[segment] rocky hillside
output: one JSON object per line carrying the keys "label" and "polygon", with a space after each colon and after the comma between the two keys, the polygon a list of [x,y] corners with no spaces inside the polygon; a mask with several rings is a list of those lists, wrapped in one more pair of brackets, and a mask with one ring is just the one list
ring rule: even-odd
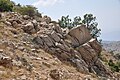
{"label": "rocky hillside", "polygon": [[0,13],[0,80],[52,80],[89,80],[114,79],[118,79],[120,78],[114,76],[110,70],[106,67],[99,57],[100,53],[101,53],[102,49],[101,45],[96,40],[92,38],[88,29],[83,25],[74,28],[70,30],[65,29],[67,30],[61,28],[57,22],[51,20],[51,18],[47,16],[39,17],[35,18],[35,19],[26,15],[21,15],[17,13],[13,12],[8,12],[10,13]]}

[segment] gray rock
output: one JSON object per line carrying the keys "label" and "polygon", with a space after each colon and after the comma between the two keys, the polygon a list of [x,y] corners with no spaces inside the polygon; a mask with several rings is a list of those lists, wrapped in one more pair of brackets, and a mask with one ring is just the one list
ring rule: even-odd
{"label": "gray rock", "polygon": [[60,39],[62,40],[60,41],[63,46],[64,46],[64,50],[67,52],[70,52],[70,47],[68,46],[67,45],[64,40]]}
{"label": "gray rock", "polygon": [[97,74],[101,76],[106,77],[110,76],[113,77],[111,72],[109,72],[111,71],[107,69],[104,65],[100,59],[99,58],[96,62],[94,67],[93,68]]}
{"label": "gray rock", "polygon": [[38,36],[34,38],[33,41],[34,42],[39,45],[43,46],[44,45],[43,41],[41,37]]}
{"label": "gray rock", "polygon": [[82,59],[71,59],[73,63],[74,63],[77,68],[77,70],[83,73],[89,73],[88,66]]}
{"label": "gray rock", "polygon": [[47,35],[44,35],[41,37],[44,42],[44,44],[45,42],[47,46],[50,46],[48,47],[54,46],[53,40]]}
{"label": "gray rock", "polygon": [[54,30],[49,36],[56,42],[59,42],[60,40],[60,38]]}
{"label": "gray rock", "polygon": [[69,39],[69,43],[74,47],[76,47],[80,46],[80,45],[77,39],[69,35],[66,35],[67,39]]}
{"label": "gray rock", "polygon": [[65,48],[63,44],[59,43],[58,44],[56,41],[55,46],[63,50],[65,50]]}
{"label": "gray rock", "polygon": [[32,22],[34,26],[37,26],[38,24],[36,20],[33,20]]}
{"label": "gray rock", "polygon": [[56,23],[53,27],[53,28],[57,33],[62,34],[63,34],[62,31],[61,27],[57,24]]}
{"label": "gray rock", "polygon": [[39,26],[37,21],[35,20],[32,21],[32,22],[36,31],[39,31],[40,30],[40,26]]}

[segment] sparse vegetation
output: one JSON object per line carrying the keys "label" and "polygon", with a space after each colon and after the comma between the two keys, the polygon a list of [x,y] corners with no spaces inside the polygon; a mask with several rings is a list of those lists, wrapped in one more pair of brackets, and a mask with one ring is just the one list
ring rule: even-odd
{"label": "sparse vegetation", "polygon": [[113,60],[109,60],[108,64],[113,72],[119,72],[120,70],[120,62],[118,62],[114,63]]}
{"label": "sparse vegetation", "polygon": [[19,13],[23,15],[29,15],[31,17],[37,16],[41,17],[41,15],[38,11],[37,8],[31,5],[22,6],[19,4],[13,7],[15,8],[13,9],[14,11]]}

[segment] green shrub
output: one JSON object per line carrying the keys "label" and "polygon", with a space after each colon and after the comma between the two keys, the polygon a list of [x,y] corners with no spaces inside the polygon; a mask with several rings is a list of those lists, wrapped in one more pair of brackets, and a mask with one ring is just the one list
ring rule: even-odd
{"label": "green shrub", "polygon": [[102,30],[97,28],[98,24],[98,23],[94,21],[96,21],[96,17],[94,16],[92,15],[94,14],[85,14],[84,17],[83,21],[82,19],[82,24],[85,24],[86,26],[90,31],[93,38],[95,38],[99,37],[101,33],[99,32]]}
{"label": "green shrub", "polygon": [[108,64],[113,72],[119,72],[120,70],[120,62],[113,63],[113,61],[111,60],[109,60]]}
{"label": "green shrub", "polygon": [[108,63],[109,66],[114,66],[115,64],[114,65],[113,60],[110,59]]}
{"label": "green shrub", "polygon": [[0,12],[6,12],[14,10],[13,9],[14,3],[12,1],[8,0],[0,0]]}

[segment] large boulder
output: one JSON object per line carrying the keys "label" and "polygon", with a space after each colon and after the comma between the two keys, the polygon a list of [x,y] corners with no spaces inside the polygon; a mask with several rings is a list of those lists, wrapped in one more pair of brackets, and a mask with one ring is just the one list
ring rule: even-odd
{"label": "large boulder", "polygon": [[102,50],[102,48],[99,42],[94,39],[92,39],[89,41],[89,45],[96,51],[97,54],[98,52],[98,56],[99,54]]}
{"label": "large boulder", "polygon": [[[88,66],[87,67],[90,73],[91,72],[92,72],[101,76],[107,77],[112,76],[111,72],[107,69],[99,58],[100,52],[102,51],[102,47],[101,46],[98,42],[97,40],[93,39],[90,40],[90,41],[78,47],[77,48],[76,50],[80,53],[77,54],[78,56],[81,55],[81,58],[84,62],[85,60],[85,62]],[[78,64],[77,62],[76,64]]]}
{"label": "large boulder", "polygon": [[[70,40],[71,40],[73,46],[77,47],[87,42],[92,38],[90,32],[86,27],[85,25],[81,25],[83,26],[76,27],[72,29],[66,34],[66,38]],[[72,37],[72,38],[71,39],[71,37]]]}
{"label": "large boulder", "polygon": [[97,54],[94,49],[90,46],[86,44],[87,45],[85,45],[78,47],[78,51],[81,55],[83,60],[88,64],[90,65],[94,64],[94,63],[98,57]]}
{"label": "large boulder", "polygon": [[78,51],[84,61],[89,65],[93,65],[96,60],[97,60],[100,53],[102,51],[102,47],[101,46],[95,39],[91,39],[90,41],[78,47],[77,48],[76,50]]}

